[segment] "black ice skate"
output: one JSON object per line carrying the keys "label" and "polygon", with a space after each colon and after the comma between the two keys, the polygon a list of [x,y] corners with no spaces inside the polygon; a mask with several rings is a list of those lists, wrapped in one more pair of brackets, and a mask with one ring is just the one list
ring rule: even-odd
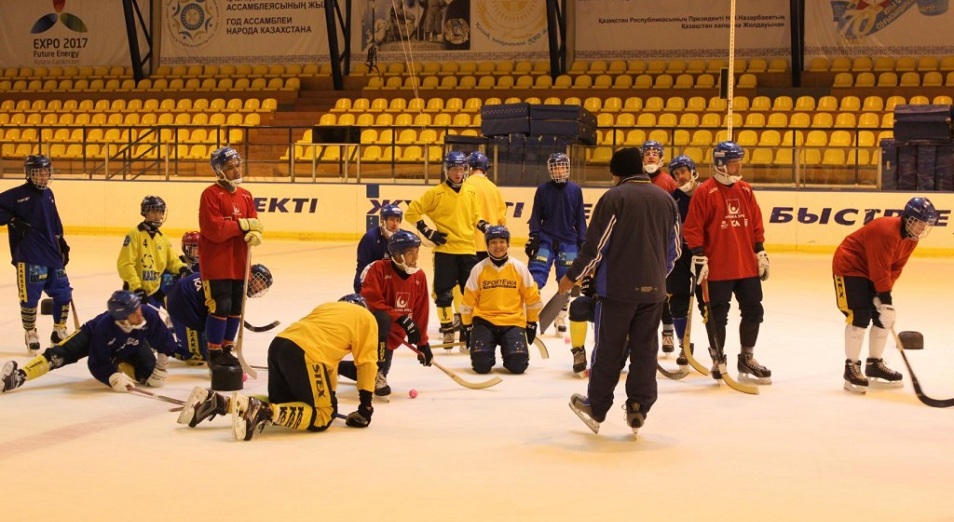
{"label": "black ice skate", "polygon": [[55,344],[59,344],[69,336],[69,334],[66,328],[54,327],[54,328],[51,334],[51,342]]}
{"label": "black ice skate", "polygon": [[587,397],[579,394],[572,394],[569,404],[570,409],[580,418],[593,433],[598,434],[601,421],[596,420],[593,416],[592,410]]}
{"label": "black ice skate", "polygon": [[847,358],[845,362],[844,379],[844,389],[850,392],[860,394],[865,394],[869,383],[868,379],[862,375],[860,367],[860,361],[852,361]]}
{"label": "black ice skate", "polygon": [[753,355],[749,353],[740,353],[737,368],[739,372],[739,381],[748,381],[759,384],[771,384],[771,371],[754,359]]}
{"label": "black ice skate", "polygon": [[662,333],[662,351],[665,353],[672,353],[674,350],[674,332],[671,330],[666,330],[664,329]]}
{"label": "black ice skate", "polygon": [[570,349],[573,357],[573,366],[572,368],[574,373],[581,378],[587,378],[587,361],[585,347],[575,347]]}
{"label": "black ice skate", "polygon": [[902,386],[902,374],[889,368],[884,364],[883,359],[867,358],[865,368],[865,375],[876,382],[881,383],[895,387]]}
{"label": "black ice skate", "polygon": [[[677,364],[681,367],[688,367],[689,363],[688,359],[685,353],[685,348],[683,344],[680,344],[680,352],[676,360]],[[690,342],[690,353],[693,353],[694,345]]]}
{"label": "black ice skate", "polygon": [[271,422],[272,416],[272,411],[268,403],[266,403],[254,397],[246,396],[237,392],[232,397],[234,404],[232,416],[233,439],[238,440],[242,440],[246,441],[251,440],[256,430],[263,431],[265,426]]}
{"label": "black ice skate", "polygon": [[443,342],[445,350],[450,351],[454,347],[452,346],[455,341],[455,326],[451,323],[441,323],[439,330],[443,337]]}
{"label": "black ice skate", "polygon": [[631,427],[634,437],[638,435],[638,430],[642,427],[645,422],[645,414],[641,412],[641,406],[636,402],[631,399],[628,399],[623,407],[625,411],[625,420],[627,425]]}
{"label": "black ice skate", "polygon": [[218,415],[228,415],[229,397],[201,387],[195,387],[183,406],[183,409],[178,418],[177,423],[194,427],[201,422],[207,419],[211,419]]}
{"label": "black ice skate", "polygon": [[18,364],[14,361],[10,361],[5,364],[0,372],[0,392],[4,392],[12,390],[22,386],[26,379],[25,373],[18,369]]}
{"label": "black ice skate", "polygon": [[708,348],[712,362],[712,366],[710,372],[710,376],[717,381],[722,381],[722,374],[720,366],[724,367],[726,359],[724,354],[720,356],[714,348],[710,347]]}

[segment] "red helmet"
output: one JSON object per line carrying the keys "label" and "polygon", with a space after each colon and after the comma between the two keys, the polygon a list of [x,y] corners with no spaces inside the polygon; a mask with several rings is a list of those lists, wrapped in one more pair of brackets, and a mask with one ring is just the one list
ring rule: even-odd
{"label": "red helmet", "polygon": [[183,254],[193,263],[198,262],[200,233],[196,231],[189,231],[184,234],[181,241]]}

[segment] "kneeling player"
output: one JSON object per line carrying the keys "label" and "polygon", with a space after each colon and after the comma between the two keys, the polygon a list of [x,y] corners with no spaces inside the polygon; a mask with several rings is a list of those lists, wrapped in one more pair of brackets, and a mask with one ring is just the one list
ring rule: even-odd
{"label": "kneeling player", "polygon": [[336,303],[323,304],[276,336],[268,350],[269,379],[267,400],[235,393],[231,397],[200,387],[194,389],[178,419],[179,423],[194,427],[203,420],[231,413],[234,439],[250,441],[256,429],[261,430],[268,424],[282,425],[296,430],[325,431],[337,415],[337,365],[344,356],[351,354],[355,361],[360,402],[358,409],[346,416],[346,424],[351,427],[365,428],[370,424],[373,412],[372,393],[377,366],[377,349],[378,327],[363,298],[356,294],[349,294]]}
{"label": "kneeling player", "polygon": [[[107,303],[108,311],[83,324],[81,328],[59,344],[47,349],[20,369],[14,361],[7,362],[0,373],[0,391],[5,392],[22,386],[26,381],[38,378],[55,369],[88,357],[89,370],[96,379],[108,385],[118,392],[128,391],[128,387],[143,384],[152,387],[162,386],[166,377],[166,358],[174,352],[176,347],[175,341],[156,310],[148,306],[141,306],[140,296],[128,291],[118,291],[113,293]],[[158,359],[153,353],[153,348],[160,353]]]}
{"label": "kneeling player", "polygon": [[501,348],[504,368],[518,375],[526,370],[529,358],[528,345],[536,337],[539,314],[542,306],[537,286],[525,264],[508,256],[510,234],[507,228],[502,226],[489,226],[485,233],[489,256],[474,267],[466,284],[463,297],[462,318],[470,352],[472,367],[478,373],[488,373],[495,364],[495,351],[498,344]]}

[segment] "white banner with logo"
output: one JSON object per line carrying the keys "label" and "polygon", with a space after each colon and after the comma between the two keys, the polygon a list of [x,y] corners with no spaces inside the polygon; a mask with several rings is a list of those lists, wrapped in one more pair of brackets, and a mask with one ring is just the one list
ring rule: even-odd
{"label": "white banner with logo", "polygon": [[[38,1],[0,0],[0,62],[4,67],[124,65],[129,66],[131,62],[122,6],[120,2],[106,2],[95,0],[44,0]],[[146,7],[142,13],[149,24],[149,13]]]}
{"label": "white banner with logo", "polygon": [[231,0],[163,0],[160,25],[162,32],[161,63],[165,65],[210,63],[275,64],[327,62],[329,54],[324,2],[320,0],[291,1]]}
{"label": "white banner with logo", "polygon": [[805,13],[806,21],[805,50],[806,60],[816,57],[843,56],[933,56],[954,54],[954,40],[950,39],[951,28],[954,24],[954,15],[949,8],[949,0],[892,0],[861,2],[844,0],[811,0],[806,2]]}
{"label": "white banner with logo", "polygon": [[[651,60],[728,58],[730,0],[716,0],[705,2],[694,0],[671,0],[664,2],[653,0],[575,0],[576,57],[583,59],[638,59]],[[762,0],[757,2],[738,2],[736,16],[735,55],[740,57],[785,58],[791,56],[789,0]]]}
{"label": "white banner with logo", "polygon": [[546,5],[545,1],[476,0],[370,0],[366,2],[355,2],[353,19],[356,24],[360,20],[360,31],[355,29],[352,47],[355,51],[353,59],[363,61],[373,46],[380,62],[438,61],[521,60],[548,59]]}

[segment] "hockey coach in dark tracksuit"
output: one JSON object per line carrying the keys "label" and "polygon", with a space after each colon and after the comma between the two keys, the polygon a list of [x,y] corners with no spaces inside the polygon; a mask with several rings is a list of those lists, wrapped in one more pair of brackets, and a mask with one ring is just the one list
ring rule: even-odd
{"label": "hockey coach in dark tracksuit", "polygon": [[595,310],[596,337],[587,397],[575,393],[569,406],[596,433],[613,403],[613,394],[628,355],[630,366],[626,382],[625,422],[636,432],[657,398],[656,371],[657,333],[666,297],[666,279],[680,253],[680,222],[678,210],[673,197],[651,183],[647,174],[643,173],[640,151],[636,148],[624,148],[615,152],[610,163],[610,170],[616,186],[608,190],[596,203],[583,246],[576,260],[560,283],[559,291],[564,294],[585,274],[592,273],[598,299]]}

